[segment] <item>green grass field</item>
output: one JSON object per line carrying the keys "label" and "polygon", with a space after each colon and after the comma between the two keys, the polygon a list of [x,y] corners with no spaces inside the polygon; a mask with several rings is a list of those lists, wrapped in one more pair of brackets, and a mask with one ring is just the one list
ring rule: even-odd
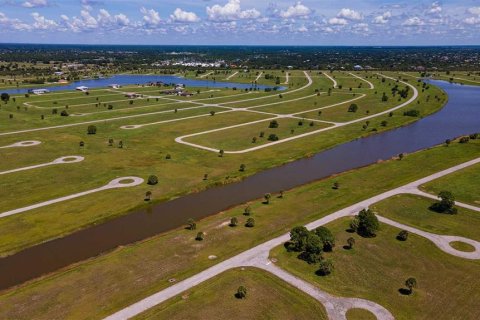
{"label": "green grass field", "polygon": [[[480,315],[478,304],[480,282],[478,276],[480,262],[461,259],[442,252],[432,243],[421,237],[411,234],[406,242],[395,240],[399,230],[382,223],[376,238],[364,238],[354,235],[356,242],[353,250],[346,250],[342,248],[352,234],[345,231],[348,227],[350,219],[342,219],[328,225],[336,237],[336,246],[333,252],[324,254],[326,258],[331,259],[335,269],[331,275],[325,277],[316,275],[317,265],[310,265],[297,258],[298,253],[289,253],[282,245],[271,252],[271,257],[276,258],[278,265],[295,275],[312,283],[329,293],[345,297],[358,297],[371,300],[388,309],[396,319],[478,319]],[[398,290],[404,288],[404,283],[409,276],[417,279],[418,287],[411,296],[402,295]]]}
{"label": "green grass field", "polygon": [[[128,246],[78,264],[13,289],[2,292],[0,296],[0,313],[10,319],[49,319],[56,318],[99,319],[110,314],[170,285],[168,279],[174,278],[180,281],[234,255],[289,231],[292,227],[307,223],[372,196],[453,166],[478,157],[480,149],[480,140],[467,144],[454,143],[448,148],[438,147],[408,155],[402,161],[392,160],[373,165],[287,191],[283,199],[273,197],[270,205],[263,205],[260,199],[249,203],[257,225],[253,228],[242,227],[248,217],[241,214],[247,204],[233,208],[197,222],[197,231],[206,232],[206,239],[201,242],[193,240],[197,233],[180,228]],[[388,247],[379,252],[361,251],[367,262],[372,258],[372,264],[381,262],[396,268],[399,261],[408,266],[411,260],[411,268],[392,279],[385,280],[395,291],[400,287],[407,276],[416,275],[422,288],[427,288],[424,277],[406,271],[419,268],[438,280],[438,275],[430,270],[441,270],[442,285],[462,286],[469,290],[476,284],[476,276],[468,272],[478,270],[478,263],[473,263],[470,269],[464,269],[465,260],[460,260],[458,273],[444,274],[442,265],[435,264],[417,265],[427,261],[421,251],[415,256],[401,256],[397,259],[391,259],[392,248]],[[112,193],[112,200],[109,205],[114,207],[123,205],[132,192],[128,191],[120,195]],[[443,261],[455,260],[427,242],[427,254],[433,254]],[[401,245],[394,239],[397,231],[387,237],[380,236],[372,241],[387,239],[397,246]],[[354,289],[369,290],[362,285],[366,278],[362,278],[361,284],[342,295],[358,294]],[[455,299],[473,299],[468,293],[454,292]],[[235,228],[227,227],[231,217],[239,218],[239,226]],[[368,244],[371,239],[358,239],[358,248]],[[375,265],[358,271],[377,273]],[[331,189],[334,182],[339,182],[342,187],[337,190]],[[392,294],[384,299],[399,300]],[[382,295],[383,291],[373,290],[373,294]],[[405,246],[413,245],[415,241],[406,241]],[[218,256],[216,260],[209,260],[210,255]],[[355,267],[359,263],[350,263],[350,267]],[[469,311],[461,309],[462,314]],[[444,307],[453,307],[447,303]],[[82,206],[77,211],[82,213]],[[382,228],[382,235],[387,233]],[[338,230],[343,231],[344,225]]]}
{"label": "green grass field", "polygon": [[437,213],[428,209],[431,204],[435,202],[434,200],[415,195],[408,195],[402,194],[382,201],[372,206],[372,209],[380,215],[416,228],[429,232],[437,234],[461,236],[475,240],[480,242],[480,234],[478,230],[480,227],[480,213],[457,206],[458,214],[453,215]]}
{"label": "green grass field", "polygon": [[480,206],[480,186],[477,181],[480,181],[480,165],[475,165],[437,180],[421,186],[421,189],[425,191],[436,195],[442,191],[447,190],[452,192],[458,201],[464,202],[470,204]]}
{"label": "green grass field", "polygon": [[[327,319],[324,307],[316,300],[272,275],[262,270],[251,268],[229,270],[205,283],[193,288],[187,292],[164,303],[134,318],[135,319],[216,319],[220,320],[227,319],[282,319],[286,320],[295,319]],[[247,299],[236,299],[235,294],[239,286],[245,286],[247,290]]]}

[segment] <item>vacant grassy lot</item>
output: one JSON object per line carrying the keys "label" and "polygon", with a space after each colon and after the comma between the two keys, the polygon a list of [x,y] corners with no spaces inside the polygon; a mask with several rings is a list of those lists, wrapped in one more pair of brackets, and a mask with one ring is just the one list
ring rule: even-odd
{"label": "vacant grassy lot", "polygon": [[[9,319],[49,319],[56,318],[99,319],[170,285],[168,279],[174,278],[180,281],[238,253],[289,231],[292,227],[310,222],[354,203],[452,166],[479,157],[480,141],[469,144],[453,144],[447,149],[438,147],[409,155],[401,161],[392,160],[349,172],[288,191],[283,199],[273,197],[270,205],[263,205],[260,199],[207,218],[197,222],[197,230],[207,233],[203,242],[194,241],[195,233],[182,228],[118,249],[113,252],[89,260],[13,289],[3,292],[0,296],[0,314]],[[366,261],[381,262],[396,268],[398,263],[408,266],[413,258],[412,270],[418,267],[415,259],[420,259],[420,263],[424,262],[423,254],[413,257],[391,257],[393,250],[378,252],[362,251]],[[446,285],[464,286],[468,289],[476,284],[468,280],[472,273],[465,272],[465,283],[462,269],[451,277],[445,275],[440,267],[442,282]],[[109,206],[116,206],[130,196],[131,190],[121,194],[104,195],[103,199],[113,196]],[[243,226],[247,218],[242,212],[249,204],[257,226],[248,229]],[[389,284],[397,290],[408,276],[417,276],[415,273],[406,272]],[[439,275],[427,264],[419,268],[438,280]],[[378,274],[376,266],[371,264],[368,268],[357,270],[360,277],[366,272]],[[446,260],[451,259],[431,244],[428,250]],[[369,276],[363,278],[358,286],[354,285],[351,292],[343,295],[354,295],[356,286],[363,289],[363,282],[368,282]],[[239,226],[234,228],[228,226],[231,217],[239,218]],[[334,182],[339,182],[342,187],[337,190],[331,189]],[[387,237],[396,244],[396,231]],[[372,290],[374,294],[383,295],[383,290]],[[357,239],[357,247],[362,248],[362,239]],[[216,260],[207,259],[211,255],[218,256]],[[461,293],[453,298],[460,299],[465,295]],[[338,251],[345,241],[339,240]],[[418,277],[422,289],[424,280]],[[356,261],[349,266],[353,268],[357,265]],[[471,300],[470,293],[466,291],[467,298]],[[407,241],[404,245],[415,243]],[[385,239],[381,235],[376,239]]]}
{"label": "vacant grassy lot", "polygon": [[480,165],[476,165],[449,175],[421,186],[421,189],[425,191],[436,195],[442,191],[447,190],[452,192],[458,201],[464,202],[470,204],[480,206]]}
{"label": "vacant grassy lot", "polygon": [[[346,250],[342,248],[352,234],[345,231],[348,227],[350,219],[343,219],[327,225],[336,236],[337,245],[332,253],[326,253],[325,257],[332,260],[335,270],[331,275],[324,277],[316,275],[318,265],[310,265],[297,258],[298,253],[288,253],[283,246],[275,248],[270,255],[278,260],[277,264],[293,274],[310,282],[332,294],[347,297],[359,297],[371,300],[384,306],[398,319],[478,319],[480,315],[478,305],[480,281],[478,277],[480,262],[461,259],[447,254],[438,249],[434,244],[419,236],[411,235],[406,242],[395,240],[399,230],[382,223],[380,231],[375,238],[362,238],[353,234],[356,243],[353,250]],[[402,295],[398,290],[404,288],[404,281],[410,277],[415,277],[418,283],[418,287],[411,296]]]}
{"label": "vacant grassy lot", "polygon": [[[134,318],[137,319],[216,319],[220,320],[227,319],[282,319],[286,320],[295,319],[327,319],[324,307],[316,300],[295,288],[285,283],[280,279],[262,270],[251,268],[235,269],[226,272],[205,283],[193,288],[187,292],[164,303]],[[239,286],[245,286],[247,290],[247,299],[236,299],[235,294]]]}
{"label": "vacant grassy lot", "polygon": [[261,122],[234,128],[196,136],[185,139],[185,141],[202,145],[203,146],[232,151],[243,150],[272,142],[268,137],[273,134],[276,135],[280,141],[283,139],[296,136],[305,133],[329,127],[332,125],[324,123],[307,121],[296,119],[283,118],[274,120],[278,123],[278,128],[270,128],[271,120]]}
{"label": "vacant grassy lot", "polygon": [[380,215],[425,231],[440,234],[461,236],[475,240],[480,241],[480,234],[478,231],[480,227],[480,213],[459,207],[457,215],[442,214],[429,210],[429,206],[436,201],[416,195],[401,194],[382,201],[371,207]]}

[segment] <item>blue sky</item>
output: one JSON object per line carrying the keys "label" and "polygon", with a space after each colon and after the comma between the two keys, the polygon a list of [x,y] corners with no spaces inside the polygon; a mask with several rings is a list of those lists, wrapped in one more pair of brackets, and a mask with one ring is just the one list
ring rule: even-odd
{"label": "blue sky", "polygon": [[480,44],[480,0],[422,1],[365,0],[361,1],[315,0],[292,1],[288,0],[164,0],[156,1],[130,0],[0,0],[0,22],[1,42],[113,44],[217,44],[280,45],[437,45]]}

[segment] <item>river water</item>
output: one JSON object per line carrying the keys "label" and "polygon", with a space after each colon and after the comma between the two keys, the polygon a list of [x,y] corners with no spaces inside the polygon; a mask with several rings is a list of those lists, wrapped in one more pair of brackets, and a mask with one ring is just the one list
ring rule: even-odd
{"label": "river water", "polygon": [[480,87],[463,86],[440,81],[430,81],[446,91],[449,97],[448,103],[441,111],[407,126],[343,144],[326,151],[321,152],[310,158],[298,160],[285,165],[258,173],[240,182],[211,189],[195,194],[189,195],[156,205],[150,210],[134,212],[93,227],[74,233],[63,238],[40,244],[8,257],[0,259],[0,289],[6,288],[113,249],[184,225],[188,218],[199,219],[219,212],[233,206],[262,197],[265,193],[286,190],[339,173],[374,163],[381,159],[388,159],[401,153],[410,153],[443,143],[446,139],[480,131]]}
{"label": "river water", "polygon": [[[239,83],[198,79],[185,78],[171,75],[115,75],[107,78],[91,79],[75,81],[64,85],[52,86],[47,86],[47,87],[40,85],[34,88],[0,89],[0,93],[17,94],[23,94],[27,93],[29,89],[40,89],[45,88],[52,92],[70,90],[74,90],[78,87],[83,86],[87,87],[91,89],[98,88],[107,87],[112,84],[117,84],[122,86],[136,84],[143,84],[160,81],[167,84],[183,84],[187,87],[223,88],[231,88],[235,87],[239,89],[246,89],[255,87],[261,90],[268,88],[272,88],[272,86],[258,85],[253,85],[250,83]],[[283,90],[286,88],[278,86],[278,90]],[[219,75],[218,78],[223,79],[224,75]]]}

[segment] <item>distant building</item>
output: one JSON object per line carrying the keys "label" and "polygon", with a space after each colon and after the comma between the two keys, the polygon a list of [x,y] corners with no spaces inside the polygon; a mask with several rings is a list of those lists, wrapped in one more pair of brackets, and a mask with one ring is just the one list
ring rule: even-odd
{"label": "distant building", "polygon": [[31,89],[29,90],[28,91],[28,92],[34,94],[39,95],[51,92],[47,89]]}
{"label": "distant building", "polygon": [[85,86],[80,86],[76,88],[77,91],[86,92],[90,89],[89,88]]}
{"label": "distant building", "polygon": [[140,97],[140,95],[136,93],[130,92],[128,93],[127,94],[126,92],[125,97],[132,99],[134,99]]}
{"label": "distant building", "polygon": [[364,68],[360,65],[356,65],[352,68],[356,71],[362,71],[363,69]]}

